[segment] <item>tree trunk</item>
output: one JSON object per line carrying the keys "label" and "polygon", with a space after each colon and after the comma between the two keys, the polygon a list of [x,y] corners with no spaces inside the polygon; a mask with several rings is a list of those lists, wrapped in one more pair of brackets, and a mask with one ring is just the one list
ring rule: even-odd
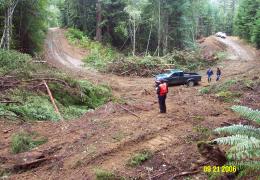
{"label": "tree trunk", "polygon": [[149,48],[151,36],[152,30],[152,21],[151,23],[150,30],[147,44],[145,56],[147,56]]}
{"label": "tree trunk", "polygon": [[134,18],[133,23],[133,53],[132,51],[133,55],[134,56],[135,56],[136,46],[136,21]]}
{"label": "tree trunk", "polygon": [[100,42],[102,41],[102,30],[101,25],[102,19],[101,4],[100,0],[97,0],[96,3],[96,17],[97,21],[96,30],[96,40]]}
{"label": "tree trunk", "polygon": [[5,14],[4,27],[3,33],[0,44],[0,48],[3,48],[9,50],[10,48],[11,41],[12,29],[12,24],[13,14],[16,7],[19,1],[20,0],[15,0],[11,2],[10,5],[7,6]]}
{"label": "tree trunk", "polygon": [[3,35],[2,35],[0,44],[0,48],[5,48],[5,42],[7,27],[7,14],[6,16],[7,12],[5,12],[4,25]]}
{"label": "tree trunk", "polygon": [[168,42],[169,28],[169,16],[167,12],[165,12],[165,18],[164,16],[165,21],[164,28],[164,35],[163,50],[163,55],[166,55],[168,52]]}

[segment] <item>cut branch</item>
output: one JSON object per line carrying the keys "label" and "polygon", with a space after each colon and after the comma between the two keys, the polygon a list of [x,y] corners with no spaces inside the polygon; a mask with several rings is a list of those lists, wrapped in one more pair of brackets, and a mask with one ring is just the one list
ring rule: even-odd
{"label": "cut branch", "polygon": [[60,116],[61,120],[64,120],[60,113],[60,112],[56,104],[51,92],[45,80],[43,80],[43,84],[44,84],[46,88],[51,101],[57,114]]}
{"label": "cut branch", "polygon": [[139,116],[133,112],[119,104],[118,104],[120,108],[121,108],[134,116],[140,119],[140,116]]}

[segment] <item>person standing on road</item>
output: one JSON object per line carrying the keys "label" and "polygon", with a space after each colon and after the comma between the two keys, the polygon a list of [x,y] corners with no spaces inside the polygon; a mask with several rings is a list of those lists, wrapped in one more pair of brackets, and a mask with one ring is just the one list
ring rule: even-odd
{"label": "person standing on road", "polygon": [[216,80],[217,81],[219,81],[221,77],[221,72],[220,68],[217,68],[217,72],[216,77],[217,75]]}
{"label": "person standing on road", "polygon": [[214,74],[212,69],[210,67],[207,71],[208,81],[209,84],[211,81],[211,76]]}
{"label": "person standing on road", "polygon": [[168,91],[168,86],[166,82],[162,80],[160,80],[160,81],[156,83],[157,88],[156,86],[156,88],[158,96],[159,107],[160,109],[160,113],[166,113],[166,99]]}

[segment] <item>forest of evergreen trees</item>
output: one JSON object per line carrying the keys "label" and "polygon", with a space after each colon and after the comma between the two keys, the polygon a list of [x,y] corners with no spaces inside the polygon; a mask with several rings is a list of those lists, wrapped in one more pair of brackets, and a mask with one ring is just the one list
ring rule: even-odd
{"label": "forest of evergreen trees", "polygon": [[225,32],[229,35],[237,35],[260,48],[260,0],[94,0],[0,0],[0,22],[1,48],[14,48],[32,54],[41,50],[43,46],[43,41],[48,27],[58,26],[78,28],[91,38],[104,43],[109,43],[118,48],[134,54],[143,54],[148,53],[152,55],[163,55],[175,49],[185,49],[196,48],[196,39],[211,35],[219,31]]}
{"label": "forest of evergreen trees", "polygon": [[[68,27],[74,27],[84,31],[87,35],[100,41],[112,43],[112,45],[119,48],[131,46],[135,54],[135,48],[139,53],[143,53],[148,49],[151,54],[158,54],[163,55],[175,48],[179,49],[194,48],[196,40],[201,37],[205,37],[213,34],[219,31],[225,32],[229,35],[237,35],[259,46],[259,10],[260,12],[259,0],[195,0],[131,0],[104,0],[100,1],[82,0],[65,0],[61,6],[62,16],[62,25]],[[103,32],[98,34],[99,31]]]}

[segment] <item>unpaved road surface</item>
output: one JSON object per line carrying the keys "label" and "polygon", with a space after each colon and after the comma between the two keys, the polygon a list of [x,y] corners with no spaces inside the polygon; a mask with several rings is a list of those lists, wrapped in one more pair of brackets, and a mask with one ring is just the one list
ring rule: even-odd
{"label": "unpaved road surface", "polygon": [[221,42],[227,46],[227,49],[229,53],[229,57],[228,58],[232,60],[249,61],[253,61],[256,57],[256,51],[253,50],[253,48],[244,44],[235,37],[228,37],[224,39],[222,38],[215,37],[217,40]]}
{"label": "unpaved road surface", "polygon": [[225,39],[215,37],[218,41],[222,42],[227,48],[227,60],[219,64],[222,70],[223,68],[224,77],[241,74],[251,70],[251,69],[255,69],[256,65],[257,60],[259,65],[259,57],[256,50],[248,45],[247,45],[235,37],[228,37]]}
{"label": "unpaved road surface", "polygon": [[[15,164],[18,160],[23,161],[34,154],[45,152],[49,158],[43,163],[37,165],[34,169],[11,175],[10,179],[95,179],[95,169],[99,168],[108,170],[125,177],[138,177],[145,179],[168,179],[177,174],[189,171],[201,171],[191,177],[199,179],[207,179],[207,175],[202,172],[202,166],[209,163],[197,153],[196,142],[206,134],[200,133],[220,126],[225,122],[241,122],[229,109],[232,104],[220,102],[210,95],[200,95],[198,91],[201,87],[186,88],[182,86],[171,88],[167,98],[167,114],[159,114],[157,100],[154,90],[153,78],[130,78],[98,73],[90,68],[84,69],[81,65],[80,59],[84,56],[84,51],[81,57],[74,56],[73,48],[66,41],[63,30],[57,29],[51,29],[46,43],[47,53],[47,61],[55,67],[65,69],[70,72],[77,71],[76,75],[96,83],[107,83],[113,88],[114,94],[125,102],[122,106],[111,102],[94,111],[86,114],[81,118],[63,123],[44,122],[36,123],[25,123],[21,126],[3,122],[1,126],[11,130],[6,133],[1,131],[0,135],[5,138],[0,147],[0,157],[14,157],[9,151],[11,134],[22,129],[30,131],[35,131],[48,138],[48,142],[34,150],[16,156],[13,161],[7,160],[6,164]],[[252,63],[257,70],[258,62],[253,53],[241,58],[232,59],[232,65],[228,65],[231,60],[222,63],[228,76],[234,79],[234,74],[244,73],[245,69],[250,70]],[[134,154],[145,149],[153,153],[153,157],[142,165],[134,168],[127,165],[128,159]],[[235,43],[235,40],[224,40],[236,55],[244,47]],[[151,168],[148,174],[147,167]],[[77,49],[75,51],[83,51]]]}

